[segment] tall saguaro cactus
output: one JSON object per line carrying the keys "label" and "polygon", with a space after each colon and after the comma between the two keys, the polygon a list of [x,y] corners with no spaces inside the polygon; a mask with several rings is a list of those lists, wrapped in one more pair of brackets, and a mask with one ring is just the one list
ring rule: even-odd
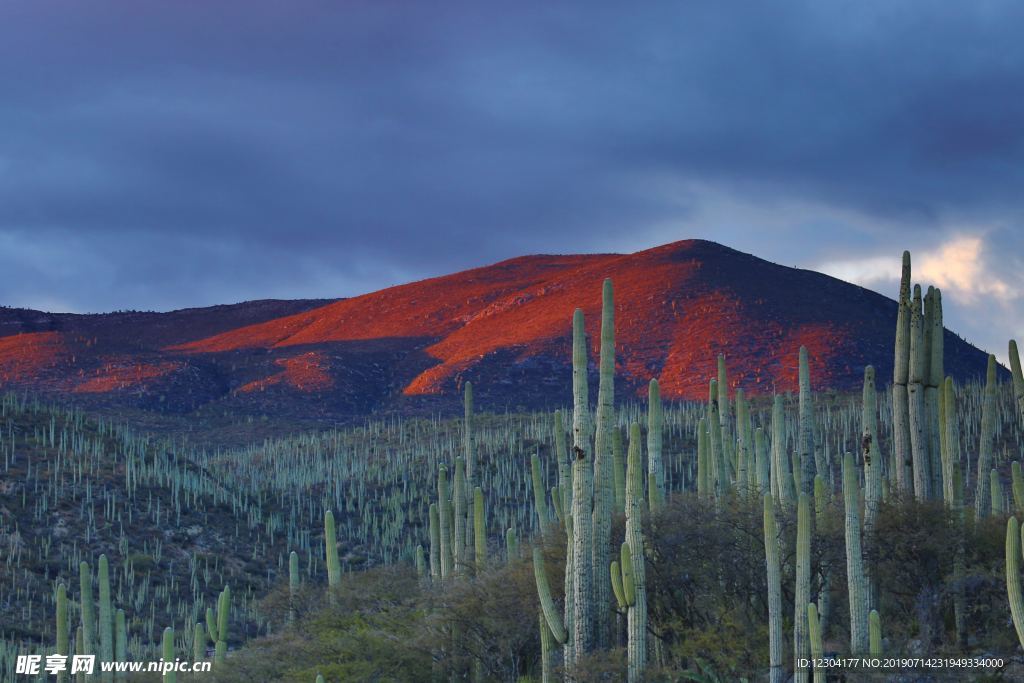
{"label": "tall saguaro cactus", "polygon": [[773,401],[772,424],[772,487],[776,499],[781,506],[789,505],[795,499],[794,480],[790,473],[789,459],[786,452],[786,441],[785,416],[782,396],[776,394]]}
{"label": "tall saguaro cactus", "polygon": [[1024,420],[1024,375],[1021,364],[1016,341],[1011,339],[1009,342],[1009,347],[1008,351],[1011,370],[1013,392],[1020,417]]}
{"label": "tall saguaro cactus", "polygon": [[726,361],[724,354],[719,354],[717,358],[717,399],[722,447],[723,451],[722,458],[728,464],[731,469],[735,469],[733,461],[733,447],[735,442],[733,436],[731,413],[730,409],[728,375]]}
{"label": "tall saguaro cactus", "polygon": [[1005,564],[1007,591],[1010,610],[1013,624],[1017,634],[1020,645],[1024,648],[1024,595],[1021,590],[1020,565],[1022,554],[1021,535],[1022,531],[1016,517],[1011,515],[1007,521],[1007,528],[1005,542]]}
{"label": "tall saguaro cactus", "polygon": [[[106,554],[101,554],[98,561],[99,613],[99,637],[100,659],[107,662],[113,661],[114,655],[114,634],[113,611],[111,603],[111,592],[108,560]],[[113,681],[113,672],[105,670],[102,674],[102,680],[106,683]]]}
{"label": "tall saguaro cactus", "polygon": [[293,624],[296,622],[298,594],[300,587],[299,562],[298,554],[295,551],[291,551],[289,557],[289,623]]}
{"label": "tall saguaro cactus", "polygon": [[[60,583],[57,588],[56,599],[56,642],[57,654],[68,656],[74,654],[69,651],[69,631],[67,589],[64,583]],[[67,683],[69,680],[69,674],[66,668],[57,673],[58,683]]]}
{"label": "tall saguaro cactus", "polygon": [[463,458],[456,458],[452,492],[454,528],[453,544],[453,572],[461,575],[465,569],[466,540],[467,498],[466,494],[465,467]]}
{"label": "tall saguaro cactus", "polygon": [[931,494],[931,478],[926,421],[927,413],[925,409],[924,380],[927,372],[924,338],[921,289],[919,285],[915,285],[910,314],[910,352],[908,393],[910,437],[914,476],[914,490],[917,500],[927,500]]}
{"label": "tall saguaro cactus", "polygon": [[843,491],[845,514],[845,531],[850,622],[851,650],[854,655],[860,655],[868,652],[868,589],[862,554],[860,512],[860,493],[857,469],[853,454],[847,453],[843,463]]}
{"label": "tall saguaro cactus", "polygon": [[[162,661],[172,663],[175,661],[174,646],[174,631],[173,627],[168,627],[164,629],[162,643]],[[169,683],[176,683],[176,672],[172,671],[168,671],[163,674],[163,680]]]}
{"label": "tall saguaro cactus", "polygon": [[94,638],[95,630],[95,610],[93,594],[92,577],[90,565],[83,560],[79,565],[80,573],[80,606],[83,648],[82,654],[91,655],[96,655]]}
{"label": "tall saguaro cactus", "polygon": [[646,599],[645,554],[642,531],[643,491],[643,471],[640,425],[634,422],[631,426],[627,460],[626,520],[625,530],[632,573],[632,588],[633,600],[627,615],[628,646],[628,682],[635,683],[643,680],[646,664],[647,607]]}
{"label": "tall saguaro cactus", "polygon": [[992,466],[995,436],[997,401],[997,393],[996,360],[994,355],[989,354],[988,361],[982,411],[979,454],[977,464],[977,471],[975,493],[975,516],[981,518],[988,514],[990,503],[989,477],[987,475]]}
{"label": "tall saguaro cactus", "polygon": [[331,509],[325,512],[324,531],[325,554],[328,574],[328,585],[333,597],[333,592],[340,584],[341,575],[337,547],[336,530],[334,517]]}
{"label": "tall saguaro cactus", "polygon": [[474,522],[473,526],[474,534],[475,565],[477,573],[482,571],[486,563],[487,546],[486,537],[486,513],[482,489],[479,486],[474,488],[473,514]]}
{"label": "tall saguaro cactus", "polygon": [[[808,352],[806,346],[801,346],[799,352],[799,421],[798,448],[800,468],[800,491],[809,495],[813,493],[813,483],[815,472],[813,429],[813,398],[811,394]],[[801,609],[807,609],[803,605]]]}
{"label": "tall saguaro cactus", "polygon": [[944,378],[944,330],[941,291],[937,288],[929,287],[928,323],[924,332],[927,340],[926,349],[929,357],[927,364],[928,375],[925,379],[925,403],[927,415],[928,439],[932,480],[931,491],[936,492],[941,491],[943,486],[941,475],[941,424],[939,416],[939,406]]}
{"label": "tall saguaro cactus", "polygon": [[589,436],[589,406],[587,376],[588,365],[583,312],[576,308],[573,319],[573,387],[574,403],[573,426],[573,460],[572,469],[573,485],[572,508],[573,540],[572,563],[573,654],[578,657],[590,652],[593,645],[594,622],[593,521],[593,470]]}
{"label": "tall saguaro cactus", "polygon": [[429,551],[430,575],[432,579],[441,579],[441,544],[439,523],[440,523],[437,504],[433,503],[429,507],[428,515],[429,519],[429,533],[430,547]]}
{"label": "tall saguaro cactus", "polygon": [[651,379],[649,385],[648,400],[648,432],[647,436],[648,454],[648,481],[653,485],[649,487],[649,506],[652,512],[657,510],[663,503],[665,496],[665,476],[662,458],[663,440],[663,408],[660,393],[659,383],[657,379]]}
{"label": "tall saguaro cactus", "polygon": [[467,539],[474,538],[474,514],[468,498],[472,493],[476,485],[476,455],[473,440],[473,420],[474,402],[473,387],[471,382],[467,381],[464,386],[464,423],[463,430],[464,450],[463,457],[465,465],[465,485],[467,508],[465,512],[465,533]]}
{"label": "tall saguaro cactus", "polygon": [[893,430],[893,443],[896,465],[895,477],[898,490],[905,493],[913,490],[910,466],[912,462],[908,392],[910,357],[910,333],[911,303],[910,298],[911,276],[911,257],[909,251],[904,251],[903,256],[895,341],[893,386],[892,390]]}
{"label": "tall saguaro cactus", "polygon": [[611,522],[614,493],[613,455],[612,450],[614,415],[615,328],[614,319],[614,295],[612,281],[607,279],[603,282],[599,367],[599,383],[596,416],[593,474],[594,496],[592,520],[593,535],[592,558],[595,609],[594,616],[594,638],[597,648],[605,648],[609,645],[611,612],[608,608],[611,598],[611,587],[609,575],[604,569],[609,564],[609,549],[611,537]]}
{"label": "tall saguaro cactus", "polygon": [[[796,566],[794,600],[794,660],[798,662],[809,658],[810,652],[807,606],[810,601],[810,580],[811,576],[810,545],[811,534],[810,499],[807,493],[801,491],[798,498],[797,511]],[[795,664],[795,680],[799,683],[807,683],[809,677],[807,668]]]}
{"label": "tall saguaro cactus", "polygon": [[773,497],[770,492],[763,495],[764,511],[764,537],[768,593],[770,674],[768,683],[783,683],[785,676],[783,665],[782,597],[781,578],[781,568],[778,529],[775,514]]}
{"label": "tall saguaro cactus", "polygon": [[450,526],[452,517],[446,466],[440,465],[438,473],[438,504],[440,555],[440,574],[442,581],[452,575],[453,567],[453,555],[451,547],[452,532]]}

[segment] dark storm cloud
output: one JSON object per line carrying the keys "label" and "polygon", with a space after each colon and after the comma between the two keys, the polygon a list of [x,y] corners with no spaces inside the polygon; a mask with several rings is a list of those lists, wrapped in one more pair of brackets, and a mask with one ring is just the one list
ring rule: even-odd
{"label": "dark storm cloud", "polygon": [[[5,303],[86,310],[176,307],[250,298],[345,295],[524,253],[646,247],[661,239],[721,235],[734,246],[776,257],[815,242],[814,253],[780,260],[807,265],[860,234],[841,220],[826,222],[791,208],[805,202],[847,215],[868,216],[917,236],[942,232],[949,218],[1020,224],[1024,148],[1024,5],[1006,2],[790,2],[589,3],[239,2],[226,3],[11,2],[0,8],[0,298]],[[778,203],[789,230],[770,239],[756,235],[757,219],[729,207],[752,198]],[[743,238],[733,224],[748,220]]]}

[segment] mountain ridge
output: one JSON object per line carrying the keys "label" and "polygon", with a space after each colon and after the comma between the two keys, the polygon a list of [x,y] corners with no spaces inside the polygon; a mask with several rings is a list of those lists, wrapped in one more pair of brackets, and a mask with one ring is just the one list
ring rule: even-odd
{"label": "mountain ridge", "polygon": [[[731,385],[759,395],[795,389],[798,347],[808,346],[815,388],[853,389],[860,385],[864,364],[875,364],[882,386],[891,375],[896,303],[880,294],[814,271],[782,266],[707,240],[684,240],[629,254],[529,255],[338,300],[267,300],[162,313],[56,314],[0,309],[0,384],[152,409],[186,412],[211,403],[251,412],[306,410],[322,416],[355,416],[393,407],[452,404],[465,380],[473,380],[485,405],[523,407],[563,404],[568,398],[571,312],[583,308],[591,353],[596,357],[602,280],[611,277],[616,293],[618,397],[642,397],[648,379],[658,376],[666,399],[703,399],[719,353],[726,355]],[[946,371],[961,381],[984,373],[986,355],[946,330]]]}

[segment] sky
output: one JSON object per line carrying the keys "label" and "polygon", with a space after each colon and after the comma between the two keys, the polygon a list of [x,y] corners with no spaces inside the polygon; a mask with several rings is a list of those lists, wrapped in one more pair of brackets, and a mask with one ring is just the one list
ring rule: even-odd
{"label": "sky", "polygon": [[261,298],[340,297],[532,253],[630,252],[685,238],[707,238],[779,263],[823,271],[894,296],[904,248],[914,255],[915,280],[942,287],[947,326],[1004,359],[1007,339],[1024,334],[1024,4],[1013,0],[976,0],[962,3],[906,0],[617,2],[269,2],[139,2],[5,0],[0,6],[0,304],[56,311],[164,310]]}

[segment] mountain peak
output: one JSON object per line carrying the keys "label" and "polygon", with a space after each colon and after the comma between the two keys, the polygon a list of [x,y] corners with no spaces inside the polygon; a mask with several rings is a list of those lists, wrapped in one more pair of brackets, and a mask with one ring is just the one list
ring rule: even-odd
{"label": "mountain peak", "polygon": [[[531,255],[336,301],[281,302],[265,301],[168,313],[83,315],[27,313],[0,315],[0,383],[182,412],[216,401],[248,411],[292,405],[330,415],[354,415],[427,397],[455,398],[464,380],[473,380],[483,401],[496,405],[535,406],[566,403],[569,399],[571,316],[577,306],[584,311],[592,356],[598,352],[602,281],[611,277],[615,287],[617,380],[619,397],[643,397],[648,380],[657,376],[666,399],[704,399],[720,353],[725,356],[732,387],[760,395],[795,389],[798,347],[808,347],[814,386],[844,389],[859,386],[865,364],[874,364],[881,379],[890,375],[897,304],[883,296],[819,273],[780,266],[707,240],[683,240],[628,254]],[[958,378],[984,372],[985,355],[947,332],[947,370]]]}

